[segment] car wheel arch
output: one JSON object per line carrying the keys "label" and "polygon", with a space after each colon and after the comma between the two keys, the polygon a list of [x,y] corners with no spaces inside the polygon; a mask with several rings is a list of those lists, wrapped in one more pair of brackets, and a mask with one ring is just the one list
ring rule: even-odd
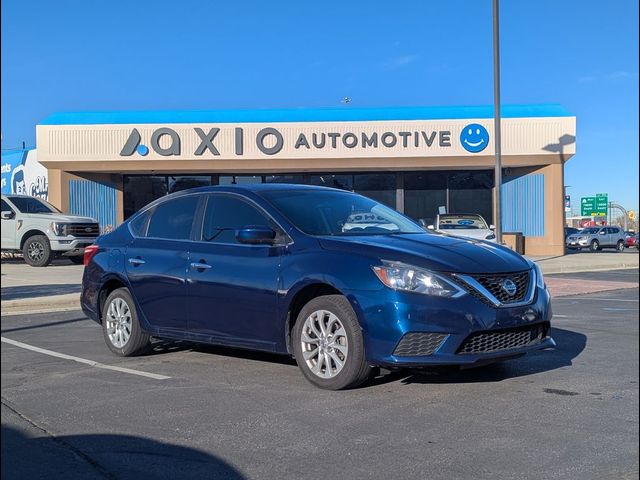
{"label": "car wheel arch", "polygon": [[97,296],[97,315],[101,324],[102,322],[102,311],[105,302],[110,293],[119,288],[129,288],[128,283],[122,278],[116,275],[111,275],[103,280],[99,292]]}
{"label": "car wheel arch", "polygon": [[291,335],[299,313],[308,302],[317,297],[327,295],[341,295],[347,298],[352,305],[360,322],[362,317],[352,298],[334,285],[321,281],[316,281],[304,284],[293,290],[289,289],[289,300],[286,304],[285,317],[285,325],[284,332],[286,349],[288,353],[293,354],[293,350],[291,346]]}
{"label": "car wheel arch", "polygon": [[25,232],[20,239],[20,244],[19,246],[21,251],[24,247],[24,245],[27,241],[30,238],[37,235],[47,236],[46,233],[40,230],[36,229],[32,229]]}

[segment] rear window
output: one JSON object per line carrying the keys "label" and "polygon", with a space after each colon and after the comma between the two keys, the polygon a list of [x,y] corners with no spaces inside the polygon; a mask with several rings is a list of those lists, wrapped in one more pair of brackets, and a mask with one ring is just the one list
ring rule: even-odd
{"label": "rear window", "polygon": [[179,240],[185,240],[190,238],[194,218],[199,196],[195,195],[189,195],[161,203],[154,209],[149,222],[147,233],[148,237]]}

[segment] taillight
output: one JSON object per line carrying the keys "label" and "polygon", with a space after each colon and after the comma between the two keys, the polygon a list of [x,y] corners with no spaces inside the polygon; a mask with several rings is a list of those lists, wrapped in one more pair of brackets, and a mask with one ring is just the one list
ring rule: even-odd
{"label": "taillight", "polygon": [[100,248],[96,245],[90,245],[84,249],[83,265],[86,266],[90,263],[91,259],[98,253],[99,249]]}

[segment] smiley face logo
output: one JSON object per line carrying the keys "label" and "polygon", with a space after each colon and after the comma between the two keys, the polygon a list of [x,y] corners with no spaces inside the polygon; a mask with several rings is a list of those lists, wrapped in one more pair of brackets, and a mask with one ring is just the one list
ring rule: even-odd
{"label": "smiley face logo", "polygon": [[469,124],[462,129],[460,136],[460,140],[463,147],[468,151],[472,153],[479,153],[487,147],[489,140],[489,134],[485,127],[479,124]]}

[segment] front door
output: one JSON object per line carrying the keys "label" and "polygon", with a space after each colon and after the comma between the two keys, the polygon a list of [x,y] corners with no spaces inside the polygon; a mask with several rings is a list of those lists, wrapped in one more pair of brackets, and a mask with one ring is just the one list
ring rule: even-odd
{"label": "front door", "polygon": [[151,214],[147,228],[126,248],[126,271],[135,299],[142,314],[154,332],[185,332],[187,325],[187,301],[186,272],[189,261],[189,248],[196,208],[200,197],[193,194],[166,201],[158,205]]}
{"label": "front door", "polygon": [[206,201],[199,240],[192,244],[190,254],[190,267],[187,273],[189,297],[189,331],[199,336],[205,336],[215,342],[242,345],[268,350],[274,349],[281,331],[278,324],[277,305],[277,292],[282,246],[241,244],[236,241],[235,230],[250,225],[266,225],[278,228],[259,207],[236,195],[226,194],[211,194]]}
{"label": "front door", "polygon": [[13,215],[12,218],[2,218],[1,223],[1,249],[13,249],[19,247],[16,240],[17,234],[16,228],[15,209],[10,206],[3,198],[1,201],[1,210],[4,216]]}

